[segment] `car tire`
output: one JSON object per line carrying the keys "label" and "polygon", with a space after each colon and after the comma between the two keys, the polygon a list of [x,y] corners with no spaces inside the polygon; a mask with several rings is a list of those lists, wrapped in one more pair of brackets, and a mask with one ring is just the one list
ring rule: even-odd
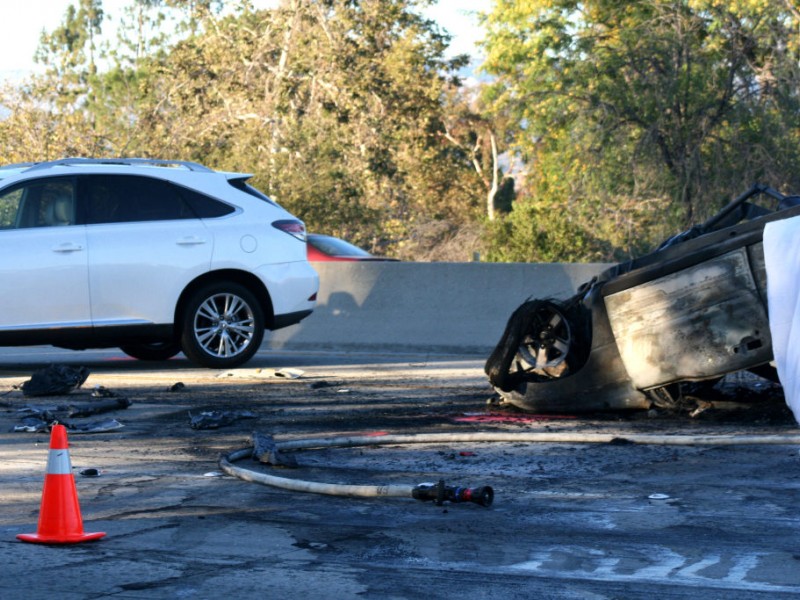
{"label": "car tire", "polygon": [[256,353],[263,339],[264,333],[264,314],[254,294],[244,286],[233,282],[219,282],[204,286],[191,295],[184,307],[181,334],[181,345],[185,355],[192,361],[206,368],[233,368],[245,363]]}
{"label": "car tire", "polygon": [[151,343],[143,343],[127,345],[120,347],[120,350],[129,356],[139,360],[150,361],[162,361],[167,360],[175,356],[181,351],[181,347],[177,343],[171,342],[153,342]]}

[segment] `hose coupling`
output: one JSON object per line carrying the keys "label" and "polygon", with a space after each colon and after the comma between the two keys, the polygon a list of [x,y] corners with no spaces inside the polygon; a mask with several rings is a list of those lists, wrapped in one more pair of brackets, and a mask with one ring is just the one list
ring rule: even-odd
{"label": "hose coupling", "polygon": [[438,505],[442,505],[446,500],[453,503],[464,502],[472,502],[488,508],[492,504],[494,495],[493,490],[490,486],[484,486],[476,488],[457,487],[445,485],[444,480],[440,480],[437,484],[426,483],[415,486],[412,491],[412,497],[421,501],[433,501]]}

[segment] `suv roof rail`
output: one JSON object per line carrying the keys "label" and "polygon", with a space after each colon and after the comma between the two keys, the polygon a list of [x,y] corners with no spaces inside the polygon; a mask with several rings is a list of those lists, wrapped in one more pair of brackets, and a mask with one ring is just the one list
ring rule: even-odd
{"label": "suv roof rail", "polygon": [[43,162],[31,163],[29,170],[35,170],[49,168],[57,166],[109,165],[149,166],[170,167],[182,167],[191,171],[204,172],[214,172],[213,170],[199,163],[190,161],[162,159],[138,158],[94,158],[72,157]]}
{"label": "suv roof rail", "polygon": [[15,163],[7,164],[0,166],[0,170],[19,169],[28,168],[33,166],[38,163],[32,162],[25,162],[21,163]]}

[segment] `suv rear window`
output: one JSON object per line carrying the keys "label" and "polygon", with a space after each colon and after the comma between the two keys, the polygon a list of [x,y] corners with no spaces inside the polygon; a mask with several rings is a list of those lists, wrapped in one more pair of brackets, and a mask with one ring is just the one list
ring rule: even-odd
{"label": "suv rear window", "polygon": [[228,182],[234,188],[273,205],[278,206],[276,202],[260,191],[246,182],[247,180],[243,178],[237,178],[235,179],[229,179]]}

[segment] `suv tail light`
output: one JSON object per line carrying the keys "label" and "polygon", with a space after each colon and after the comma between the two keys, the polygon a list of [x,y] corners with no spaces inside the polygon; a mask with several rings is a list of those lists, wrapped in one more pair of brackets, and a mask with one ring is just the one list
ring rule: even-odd
{"label": "suv tail light", "polygon": [[306,230],[304,224],[298,220],[291,220],[287,219],[285,220],[277,220],[272,223],[273,227],[290,235],[303,242],[306,242]]}

